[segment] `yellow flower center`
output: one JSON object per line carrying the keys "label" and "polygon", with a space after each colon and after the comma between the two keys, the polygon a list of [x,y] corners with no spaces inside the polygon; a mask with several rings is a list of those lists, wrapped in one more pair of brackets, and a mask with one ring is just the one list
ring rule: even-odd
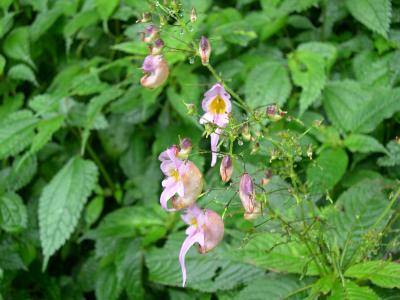
{"label": "yellow flower center", "polygon": [[179,181],[179,173],[177,169],[176,168],[172,170],[170,174],[170,176],[174,178],[176,180],[174,181]]}
{"label": "yellow flower center", "polygon": [[220,114],[225,113],[226,109],[226,105],[224,100],[218,95],[210,102],[209,109],[211,113],[216,114]]}
{"label": "yellow flower center", "polygon": [[198,219],[194,218],[192,220],[191,218],[190,224],[196,227],[198,226],[197,220]]}

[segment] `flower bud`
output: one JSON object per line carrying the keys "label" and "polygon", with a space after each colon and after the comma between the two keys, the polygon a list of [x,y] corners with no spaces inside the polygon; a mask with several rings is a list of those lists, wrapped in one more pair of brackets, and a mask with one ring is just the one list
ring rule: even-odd
{"label": "flower bud", "polygon": [[203,254],[213,249],[220,243],[223,238],[224,232],[224,224],[222,218],[218,214],[211,210],[207,209],[205,211],[204,235],[204,245],[199,245],[199,251]]}
{"label": "flower bud", "polygon": [[281,112],[278,107],[274,104],[270,105],[268,105],[266,111],[267,116],[271,121],[275,122],[280,120],[284,117],[281,114]]}
{"label": "flower bud", "polygon": [[195,23],[197,19],[197,14],[195,8],[193,7],[191,11],[191,15],[190,17],[191,23]]}
{"label": "flower bud", "polygon": [[188,138],[184,138],[180,143],[180,150],[178,156],[181,159],[187,159],[192,149],[192,143],[190,139]]}
{"label": "flower bud", "polygon": [[169,73],[169,69],[167,64],[162,55],[150,55],[145,58],[143,63],[142,68],[145,74],[140,81],[141,85],[147,88],[156,88],[160,86],[167,80]]}
{"label": "flower bud", "polygon": [[245,210],[245,213],[249,214],[253,213],[253,212],[255,208],[255,191],[253,182],[251,177],[248,173],[244,173],[241,178],[240,180],[239,195],[243,206]]}
{"label": "flower bud", "polygon": [[231,157],[229,155],[225,155],[222,160],[220,166],[220,175],[223,182],[228,182],[230,179],[232,175],[233,171],[233,166]]}
{"label": "flower bud", "polygon": [[182,175],[182,180],[184,188],[184,197],[179,196],[172,199],[172,205],[174,209],[179,210],[190,206],[195,203],[198,197],[202,191],[203,185],[203,179],[202,174],[195,164],[188,160],[185,164],[186,169],[183,176]]}
{"label": "flower bud", "polygon": [[251,140],[251,135],[249,126],[247,123],[243,125],[241,132],[241,134],[244,140],[249,141]]}
{"label": "flower bud", "polygon": [[207,38],[203,36],[202,35],[199,46],[199,51],[201,59],[203,65],[207,65],[209,62],[209,60],[211,52],[211,46]]}
{"label": "flower bud", "polygon": [[151,55],[156,55],[161,53],[164,46],[164,41],[161,39],[157,39],[154,43],[153,47],[152,45],[151,48]]}
{"label": "flower bud", "polygon": [[261,180],[261,184],[264,186],[268,184],[272,178],[273,174],[271,170],[267,170],[265,173],[264,177]]}
{"label": "flower bud", "polygon": [[159,31],[157,27],[154,25],[149,25],[145,30],[145,31],[142,35],[142,41],[147,42],[145,43],[150,43],[154,41],[158,36]]}

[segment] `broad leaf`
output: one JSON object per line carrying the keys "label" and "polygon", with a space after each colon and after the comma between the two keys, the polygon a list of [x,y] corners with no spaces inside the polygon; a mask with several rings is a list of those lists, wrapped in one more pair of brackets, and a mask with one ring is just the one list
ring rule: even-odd
{"label": "broad leaf", "polygon": [[23,64],[19,64],[10,68],[8,72],[7,76],[11,79],[19,81],[26,81],[30,82],[36,86],[38,86],[38,81],[37,83],[36,77],[33,71],[27,66]]}
{"label": "broad leaf", "polygon": [[117,276],[116,266],[111,263],[106,266],[101,268],[97,270],[96,277],[95,291],[96,299],[103,300],[117,300],[122,290],[121,283]]}
{"label": "broad leaf", "polygon": [[51,140],[52,135],[63,125],[64,121],[64,117],[62,116],[56,116],[56,117],[49,119],[40,121],[37,126],[38,132],[36,136],[34,137],[30,150],[30,154],[35,153],[38,151]]}
{"label": "broad leaf", "polygon": [[30,55],[30,51],[29,32],[27,27],[20,27],[13,30],[7,37],[4,42],[3,47],[4,53],[8,56],[14,59],[23,61],[34,67],[34,64],[32,60]]}
{"label": "broad leaf", "polygon": [[368,287],[362,287],[351,281],[346,280],[343,287],[341,282],[337,282],[332,291],[331,296],[327,299],[332,300],[378,300],[380,299],[376,293],[372,289]]}
{"label": "broad leaf", "polygon": [[382,157],[379,158],[377,162],[379,166],[389,167],[393,166],[400,165],[400,145],[398,142],[394,141],[390,141],[387,145],[387,147],[388,151],[386,156]]}
{"label": "broad leaf", "polygon": [[384,146],[380,143],[374,138],[370,136],[366,135],[358,134],[350,134],[344,141],[344,145],[349,148],[352,152],[358,152],[365,153],[376,152],[380,152],[387,153],[387,151]]}
{"label": "broad leaf", "polygon": [[27,158],[19,157],[14,160],[12,166],[7,173],[6,177],[5,184],[6,189],[14,191],[19,190],[30,182],[36,173],[37,169],[37,160],[35,155],[31,155]]}
{"label": "broad leaf", "polygon": [[21,198],[17,193],[10,192],[0,196],[0,225],[2,229],[8,232],[18,232],[27,227],[27,210]]}
{"label": "broad leaf", "polygon": [[39,214],[40,236],[44,258],[43,267],[45,268],[50,257],[58,249],[62,246],[72,233],[78,221],[81,211],[97,180],[97,168],[94,163],[75,156],[61,169],[44,189],[39,201]]}
{"label": "broad leaf", "polygon": [[391,15],[391,0],[346,0],[346,5],[353,17],[362,23],[371,30],[376,32],[386,37],[389,30]]}
{"label": "broad leaf", "polygon": [[344,275],[350,277],[356,278],[362,280],[367,279],[371,281],[375,284],[382,287],[387,288],[400,288],[400,264],[398,263],[386,261],[369,261],[354,265],[347,269]]}
{"label": "broad leaf", "polygon": [[267,62],[257,66],[251,71],[246,80],[245,90],[246,100],[251,107],[265,106],[272,103],[278,104],[282,107],[285,103],[291,92],[291,85],[287,69],[285,66],[280,63],[272,62]]}

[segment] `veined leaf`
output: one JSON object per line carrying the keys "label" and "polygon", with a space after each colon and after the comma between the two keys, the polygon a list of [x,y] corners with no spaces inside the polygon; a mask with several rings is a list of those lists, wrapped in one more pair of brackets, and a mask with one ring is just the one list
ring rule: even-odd
{"label": "veined leaf", "polygon": [[39,218],[40,236],[44,258],[43,268],[47,267],[47,262],[51,255],[62,246],[69,237],[77,224],[81,211],[97,180],[97,166],[92,162],[78,157],[74,157],[62,168],[44,189],[39,201]]}
{"label": "veined leaf", "polygon": [[350,134],[344,141],[344,145],[349,148],[352,152],[359,152],[363,153],[378,152],[388,153],[384,146],[380,143],[374,138],[370,136],[366,135],[358,134]]}
{"label": "veined leaf", "polygon": [[368,287],[362,287],[351,281],[347,280],[343,287],[341,282],[337,282],[332,291],[331,296],[327,299],[332,300],[378,300],[380,299],[376,293],[372,289]]}
{"label": "veined leaf", "polygon": [[389,167],[391,166],[400,165],[400,144],[399,144],[395,141],[390,141],[387,145],[387,147],[388,151],[386,156],[382,157],[379,158],[377,162],[379,166]]}
{"label": "veined leaf", "polygon": [[37,170],[37,160],[35,155],[31,155],[25,158],[24,157],[20,157],[14,160],[11,168],[7,176],[5,184],[6,189],[13,191],[17,191],[26,185],[31,181]]}
{"label": "veined leaf", "polygon": [[29,32],[27,27],[20,27],[13,30],[7,37],[4,42],[3,47],[4,52],[7,56],[17,60],[21,60],[27,63],[34,68],[34,64],[30,56],[30,51]]}
{"label": "veined leaf", "polygon": [[21,198],[18,194],[11,192],[6,193],[0,196],[0,225],[2,229],[8,232],[18,232],[27,227],[27,210]]}
{"label": "veined leaf", "polygon": [[50,141],[53,134],[63,125],[64,121],[64,117],[62,116],[56,116],[56,117],[49,119],[40,121],[37,126],[38,131],[37,135],[33,138],[32,144],[30,150],[30,154],[35,153],[41,149],[46,143]]}
{"label": "veined leaf", "polygon": [[326,79],[324,61],[323,57],[315,53],[297,50],[288,55],[288,63],[294,83],[298,86],[302,87],[302,92],[300,98],[300,114],[302,114],[321,94],[322,89],[324,88]]}
{"label": "veined leaf", "polygon": [[97,270],[96,276],[96,280],[95,289],[96,299],[103,300],[116,300],[119,296],[122,291],[121,283],[117,276],[117,272],[115,264],[108,264],[108,265]]}
{"label": "veined leaf", "polygon": [[256,66],[250,73],[247,78],[245,88],[246,102],[252,107],[264,106],[269,104],[276,103],[281,106],[285,103],[291,92],[291,85],[287,69],[285,66],[280,63],[274,62],[266,62],[266,63]]}
{"label": "veined leaf", "polygon": [[371,30],[376,32],[386,37],[389,30],[391,14],[391,1],[389,0],[346,0],[346,5],[350,12],[353,16],[355,18]]}
{"label": "veined leaf", "polygon": [[352,266],[346,270],[345,275],[346,276],[364,280],[367,279],[371,281],[375,284],[382,287],[387,288],[400,288],[400,264],[398,263],[386,261],[368,261]]}
{"label": "veined leaf", "polygon": [[0,159],[2,159],[12,155],[16,155],[27,147],[31,142],[34,135],[34,128],[38,121],[32,114],[31,112],[25,110],[21,110],[7,116],[4,120],[0,122]]}
{"label": "veined leaf", "polygon": [[10,68],[7,75],[10,79],[25,81],[29,81],[30,82],[36,86],[38,86],[38,81],[37,83],[36,77],[33,71],[27,66],[23,64],[19,64]]}

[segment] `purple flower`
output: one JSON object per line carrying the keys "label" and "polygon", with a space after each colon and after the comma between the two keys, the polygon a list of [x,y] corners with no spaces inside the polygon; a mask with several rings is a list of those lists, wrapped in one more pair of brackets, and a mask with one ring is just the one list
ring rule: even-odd
{"label": "purple flower", "polygon": [[223,238],[224,230],[224,224],[221,217],[213,211],[208,209],[202,210],[195,204],[194,204],[186,210],[182,217],[185,223],[189,225],[186,231],[187,236],[182,245],[179,255],[179,261],[181,266],[182,276],[182,286],[184,287],[186,283],[186,276],[185,257],[190,247],[196,243],[199,243],[199,251],[203,254],[211,250],[217,246]]}
{"label": "purple flower", "polygon": [[161,86],[165,82],[168,77],[169,73],[169,69],[167,64],[162,55],[148,55],[144,60],[142,68],[145,73],[145,75],[141,78],[140,82],[142,86],[149,88],[155,88]]}
{"label": "purple flower", "polygon": [[256,218],[259,214],[260,216],[261,210],[259,205],[255,200],[255,191],[253,181],[251,177],[248,173],[244,173],[242,176],[240,181],[239,194],[242,204],[245,210],[244,218],[247,219],[251,219]]}
{"label": "purple flower", "polygon": [[229,155],[225,155],[222,160],[221,162],[220,169],[220,175],[223,182],[228,182],[230,179],[232,175],[233,171],[233,166],[231,157]]}
{"label": "purple flower", "polygon": [[[172,211],[177,210],[191,206],[196,201],[202,190],[203,184],[202,175],[198,168],[190,161],[184,161],[178,158],[180,150],[178,146],[174,145],[160,154],[159,159],[161,161],[160,170],[168,177],[161,182],[164,189],[160,197],[160,203],[163,208],[168,211]],[[169,209],[167,206],[168,199],[173,199],[172,205],[174,209]]]}
{"label": "purple flower", "polygon": [[232,112],[231,111],[231,106],[230,95],[225,91],[224,86],[218,83],[205,93],[204,98],[202,102],[202,108],[206,113],[201,117],[200,122],[202,124],[209,123],[213,123],[219,127],[214,132],[210,134],[211,142],[212,159],[211,166],[213,166],[216,164],[217,156],[217,147],[220,135],[223,131],[223,129],[229,122],[229,118],[228,113]]}
{"label": "purple flower", "polygon": [[201,59],[203,65],[207,65],[209,62],[209,60],[211,52],[211,46],[207,38],[203,36],[202,35],[199,45],[199,51]]}

